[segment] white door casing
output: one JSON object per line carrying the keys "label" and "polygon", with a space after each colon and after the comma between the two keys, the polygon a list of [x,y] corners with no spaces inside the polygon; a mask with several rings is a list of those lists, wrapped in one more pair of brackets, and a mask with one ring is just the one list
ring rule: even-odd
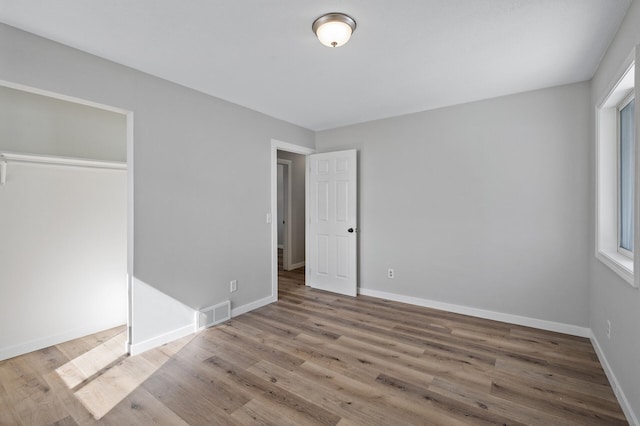
{"label": "white door casing", "polygon": [[278,249],[283,248],[284,244],[284,181],[284,165],[278,163],[277,169],[278,177],[277,202],[277,216],[278,238]]}
{"label": "white door casing", "polygon": [[271,274],[272,291],[268,299],[271,301],[278,301],[278,261],[277,238],[277,222],[271,219],[277,214],[277,164],[278,160],[277,155],[278,150],[304,155],[308,155],[314,153],[313,149],[302,146],[281,141],[275,139],[271,139],[271,170],[270,174],[271,200],[271,207],[266,216],[266,222],[270,224],[271,228],[271,263],[272,267]]}
{"label": "white door casing", "polygon": [[308,214],[306,238],[307,285],[319,289],[351,296],[357,296],[357,150],[347,150],[311,155],[307,156],[307,210]]}
{"label": "white door casing", "polygon": [[283,167],[283,185],[282,189],[283,203],[282,213],[278,207],[277,226],[283,225],[283,238],[282,242],[283,250],[283,269],[288,271],[291,270],[292,260],[292,214],[292,161],[285,159],[278,159],[277,161],[278,167]]}

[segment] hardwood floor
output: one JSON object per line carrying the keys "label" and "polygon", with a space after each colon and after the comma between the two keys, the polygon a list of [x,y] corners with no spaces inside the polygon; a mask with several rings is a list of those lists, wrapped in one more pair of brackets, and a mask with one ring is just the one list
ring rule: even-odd
{"label": "hardwood floor", "polygon": [[[123,332],[120,328],[0,362],[0,425],[149,424],[176,425],[257,425],[484,425],[608,425],[627,424],[589,340],[367,297],[348,298],[304,287],[304,269],[279,274],[279,301],[166,347],[156,349],[136,357],[110,357],[106,369],[83,375],[70,371],[69,362]],[[124,389],[127,382],[133,390],[98,421],[79,399],[77,394],[97,380],[103,381],[109,393]],[[141,359],[150,371],[135,388],[129,377],[139,374]],[[107,396],[82,399],[85,405],[103,404]],[[71,376],[70,390],[55,369]],[[86,360],[71,363],[77,366],[87,366]],[[123,368],[131,361],[138,362],[133,367]]]}

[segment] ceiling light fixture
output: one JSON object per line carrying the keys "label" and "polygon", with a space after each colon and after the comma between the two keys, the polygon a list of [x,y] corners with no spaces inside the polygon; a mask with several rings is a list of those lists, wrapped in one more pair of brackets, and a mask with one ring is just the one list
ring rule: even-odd
{"label": "ceiling light fixture", "polygon": [[317,18],[312,25],[312,29],[322,44],[329,47],[338,47],[347,43],[356,27],[356,23],[355,20],[347,15],[340,13],[329,13]]}

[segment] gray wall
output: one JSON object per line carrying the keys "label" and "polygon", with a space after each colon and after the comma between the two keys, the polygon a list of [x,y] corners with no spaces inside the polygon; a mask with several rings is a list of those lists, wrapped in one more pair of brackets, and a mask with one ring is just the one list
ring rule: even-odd
{"label": "gray wall", "polygon": [[[264,217],[270,210],[270,142],[272,138],[309,147],[315,146],[312,132],[247,109],[1,24],[0,32],[0,79],[129,110],[134,112],[134,230],[135,277],[187,306],[197,308],[230,299],[234,308],[271,296],[270,226]],[[238,279],[238,291],[230,295],[228,282],[233,279]]]}
{"label": "gray wall", "polygon": [[[589,210],[587,185],[589,162],[589,84],[580,83],[377,121],[317,133],[316,144],[317,152],[354,148],[359,149],[359,285],[363,288],[578,326],[586,326],[588,321],[588,242]],[[387,268],[395,268],[395,279],[386,278]]]}
{"label": "gray wall", "polygon": [[306,158],[304,155],[283,151],[278,151],[276,156],[280,159],[292,160],[292,178],[291,176],[292,187],[291,191],[292,195],[291,205],[292,215],[291,221],[292,231],[292,256],[291,260],[293,265],[305,262],[305,170]]}
{"label": "gray wall", "polygon": [[126,116],[120,114],[35,94],[0,86],[0,151],[84,158],[108,161],[126,162]]}
{"label": "gray wall", "polygon": [[[595,258],[595,217],[594,213],[595,195],[595,135],[592,124],[592,140],[590,146],[590,201],[589,206],[590,220],[589,224],[590,294],[590,304],[589,325],[637,418],[640,414],[640,367],[638,363],[640,359],[640,290],[633,288],[607,267]],[[621,70],[620,68],[635,46],[640,43],[640,2],[634,1],[631,5],[621,27],[605,55],[591,84],[591,109],[593,122],[595,122],[595,109],[597,104],[607,92],[609,86]],[[606,320],[611,320],[611,340],[606,337]],[[636,60],[636,73],[640,72],[640,64]],[[636,95],[638,92],[638,77],[636,77]]]}

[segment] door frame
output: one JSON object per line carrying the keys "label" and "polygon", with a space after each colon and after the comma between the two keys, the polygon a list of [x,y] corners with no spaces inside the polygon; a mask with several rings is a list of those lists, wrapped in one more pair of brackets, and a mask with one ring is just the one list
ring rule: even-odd
{"label": "door frame", "polygon": [[284,170],[286,170],[286,177],[283,182],[283,189],[284,195],[283,199],[284,203],[283,210],[283,218],[277,217],[277,224],[278,226],[281,219],[285,219],[283,242],[283,269],[289,271],[292,263],[291,260],[291,249],[292,245],[291,237],[292,229],[291,227],[292,205],[291,199],[292,193],[291,187],[292,183],[291,177],[292,169],[292,161],[290,160],[277,158],[277,165],[282,165]]}
{"label": "door frame", "polygon": [[271,225],[271,276],[272,288],[271,297],[272,301],[278,300],[278,250],[277,246],[278,241],[277,234],[277,166],[278,162],[277,155],[278,150],[299,154],[307,156],[307,155],[315,153],[315,149],[310,148],[274,139],[271,139],[270,173],[271,195],[271,203],[270,212],[268,215]]}

